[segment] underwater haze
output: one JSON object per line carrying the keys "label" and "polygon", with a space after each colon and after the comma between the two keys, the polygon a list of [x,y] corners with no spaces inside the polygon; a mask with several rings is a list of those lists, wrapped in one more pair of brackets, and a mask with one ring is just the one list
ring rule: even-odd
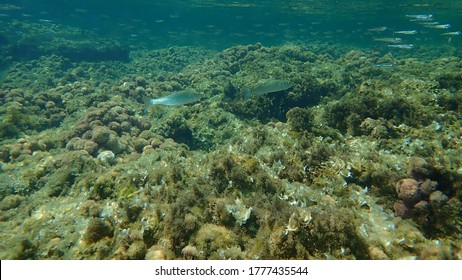
{"label": "underwater haze", "polygon": [[[456,31],[461,29],[462,21],[459,16],[462,6],[461,1],[444,1],[432,0],[423,2],[419,1],[336,1],[332,0],[322,1],[309,0],[301,1],[294,0],[288,1],[155,1],[143,0],[133,1],[123,0],[113,1],[107,0],[93,1],[49,0],[12,0],[4,2],[3,7],[15,7],[19,9],[1,9],[4,23],[14,20],[33,23],[47,22],[92,31],[102,36],[110,36],[119,40],[124,44],[145,44],[149,47],[166,46],[170,44],[181,45],[196,45],[220,49],[237,44],[247,44],[258,42],[265,44],[281,44],[288,41],[300,40],[305,42],[322,41],[373,46],[371,39],[375,35],[367,30],[377,27],[387,27],[389,31],[382,34],[391,37],[396,30],[415,30],[422,31],[411,41],[423,44],[444,44],[446,38],[439,31]],[[413,21],[405,15],[432,14],[437,22],[452,25],[448,30],[435,30],[421,25],[419,21]],[[460,39],[453,43],[460,45]]]}
{"label": "underwater haze", "polygon": [[8,259],[336,259],[462,259],[462,1],[360,0],[223,1],[87,0],[0,0],[0,259]]}

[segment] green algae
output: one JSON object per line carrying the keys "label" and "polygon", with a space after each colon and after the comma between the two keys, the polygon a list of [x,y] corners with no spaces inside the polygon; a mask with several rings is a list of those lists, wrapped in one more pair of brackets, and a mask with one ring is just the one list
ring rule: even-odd
{"label": "green algae", "polygon": [[13,138],[19,136],[21,131],[28,128],[32,127],[34,123],[32,121],[29,115],[25,113],[22,104],[17,102],[13,102],[8,104],[8,106],[5,110],[3,118],[0,125],[0,137],[4,139],[5,138]]}
{"label": "green algae", "polygon": [[[459,60],[442,60],[415,62],[397,58],[397,74],[370,67],[371,63],[390,58],[376,53],[300,45],[269,47],[257,44],[234,47],[215,54],[192,48],[173,48],[136,53],[134,60],[121,65],[107,62],[70,64],[56,56],[44,57],[32,63],[32,69],[18,67],[7,74],[10,78],[19,77],[20,73],[36,73],[40,64],[56,66],[60,75],[48,70],[32,89],[40,93],[34,98],[26,92],[14,91],[1,116],[7,120],[0,155],[3,170],[0,174],[1,214],[2,258],[42,259],[343,259],[460,258],[460,181],[460,91],[456,75],[440,72],[433,65],[445,65],[450,70]],[[416,176],[413,157],[422,157],[432,171],[422,171],[420,177],[438,182],[438,191],[449,199],[433,199],[432,212],[406,220],[393,214],[393,204],[397,199],[394,183],[409,176]],[[155,110],[143,115],[142,96],[147,93],[169,92],[190,87],[205,94],[201,104]],[[245,101],[243,89],[257,81],[275,77],[289,80],[295,85],[283,95],[270,93]],[[25,111],[29,109],[39,116],[54,116],[55,120],[39,126]],[[114,163],[105,166],[95,157],[103,151],[114,153]],[[22,88],[24,83],[9,83],[10,88]],[[436,249],[434,240],[442,244]]]}

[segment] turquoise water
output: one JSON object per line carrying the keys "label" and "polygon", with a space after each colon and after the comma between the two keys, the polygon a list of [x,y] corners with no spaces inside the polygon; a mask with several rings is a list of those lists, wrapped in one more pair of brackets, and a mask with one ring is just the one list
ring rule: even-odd
{"label": "turquoise water", "polygon": [[[447,37],[439,34],[449,31],[461,31],[462,21],[460,14],[462,7],[461,1],[357,1],[314,1],[189,1],[105,1],[37,0],[2,1],[2,24],[18,21],[32,23],[43,23],[48,22],[95,32],[100,35],[115,38],[123,45],[141,44],[151,48],[169,45],[198,46],[221,49],[238,44],[248,44],[258,42],[267,45],[282,44],[289,41],[311,41],[334,42],[373,47],[377,45],[372,39],[378,36],[394,37],[393,31],[406,30],[416,30],[420,33],[405,39],[417,45],[447,44]],[[432,14],[440,24],[450,24],[451,28],[443,30],[427,28],[405,15]],[[388,31],[378,34],[367,30],[378,27],[387,27]],[[456,39],[451,44],[462,46],[461,39]],[[35,34],[39,44],[41,34]],[[9,36],[14,37],[13,30],[9,30]]]}
{"label": "turquoise water", "polygon": [[0,259],[440,259],[462,259],[462,1],[357,1],[308,0],[272,1],[22,0],[0,0]]}

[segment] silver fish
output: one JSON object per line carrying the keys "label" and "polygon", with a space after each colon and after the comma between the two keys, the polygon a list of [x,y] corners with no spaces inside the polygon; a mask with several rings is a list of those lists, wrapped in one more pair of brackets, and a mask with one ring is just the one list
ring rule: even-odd
{"label": "silver fish", "polygon": [[411,18],[417,20],[430,20],[434,17],[433,16],[432,14],[418,14],[416,15],[406,15],[406,17]]}
{"label": "silver fish", "polygon": [[412,35],[416,34],[419,32],[416,30],[405,30],[401,31],[396,31],[393,33],[397,34]]}
{"label": "silver fish", "polygon": [[389,62],[384,62],[386,63],[379,63],[373,65],[376,67],[393,67],[397,64]]}
{"label": "silver fish", "polygon": [[412,44],[391,44],[393,45],[389,45],[387,46],[391,48],[404,49],[411,49],[415,46]]}
{"label": "silver fish", "polygon": [[401,43],[403,41],[402,38],[375,38],[374,41],[384,42],[389,43]]}
{"label": "silver fish", "polygon": [[438,22],[434,21],[430,21],[428,22],[419,22],[419,24],[420,24],[427,27],[429,26],[441,24]]}
{"label": "silver fish", "polygon": [[247,99],[251,98],[253,96],[261,96],[261,95],[273,92],[277,92],[286,90],[292,87],[293,85],[290,81],[282,80],[262,80],[264,81],[259,81],[256,86],[250,89],[244,89],[244,98]]}
{"label": "silver fish", "polygon": [[449,24],[440,24],[436,25],[430,25],[426,27],[437,29],[448,29],[452,26]]}
{"label": "silver fish", "polygon": [[155,105],[163,105],[168,106],[183,105],[193,103],[198,101],[201,99],[201,95],[196,92],[197,91],[191,90],[184,90],[180,91],[174,92],[166,96],[159,98],[155,99],[151,99],[146,97],[144,99],[146,109],[150,106]]}
{"label": "silver fish", "polygon": [[462,34],[462,32],[460,31],[454,31],[456,32],[451,32],[443,33],[440,35],[447,36],[456,36]]}
{"label": "silver fish", "polygon": [[388,27],[383,26],[381,27],[379,27],[367,29],[368,31],[373,32],[382,32],[388,29],[386,28]]}

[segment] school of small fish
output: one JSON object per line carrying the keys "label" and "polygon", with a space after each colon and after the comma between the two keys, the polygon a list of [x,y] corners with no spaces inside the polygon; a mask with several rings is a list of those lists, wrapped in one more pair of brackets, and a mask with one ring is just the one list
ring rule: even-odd
{"label": "school of small fish", "polygon": [[[414,43],[408,43],[412,36],[421,33],[416,29],[409,30],[397,30],[392,32],[398,36],[404,35],[406,39],[399,37],[380,37],[372,39],[377,42],[382,42],[387,43],[387,47],[394,49],[408,50],[414,48]],[[406,14],[405,17],[409,19],[410,22],[414,22],[418,24],[422,27],[430,29],[434,29],[447,30],[451,28],[451,24],[447,23],[441,23],[435,20],[434,14]],[[462,34],[462,31],[449,31],[440,34],[447,37],[450,43],[453,37]],[[377,27],[368,29],[368,31],[373,33],[380,34],[390,29],[386,26]],[[389,64],[385,65],[377,64],[377,67],[390,66]]]}

